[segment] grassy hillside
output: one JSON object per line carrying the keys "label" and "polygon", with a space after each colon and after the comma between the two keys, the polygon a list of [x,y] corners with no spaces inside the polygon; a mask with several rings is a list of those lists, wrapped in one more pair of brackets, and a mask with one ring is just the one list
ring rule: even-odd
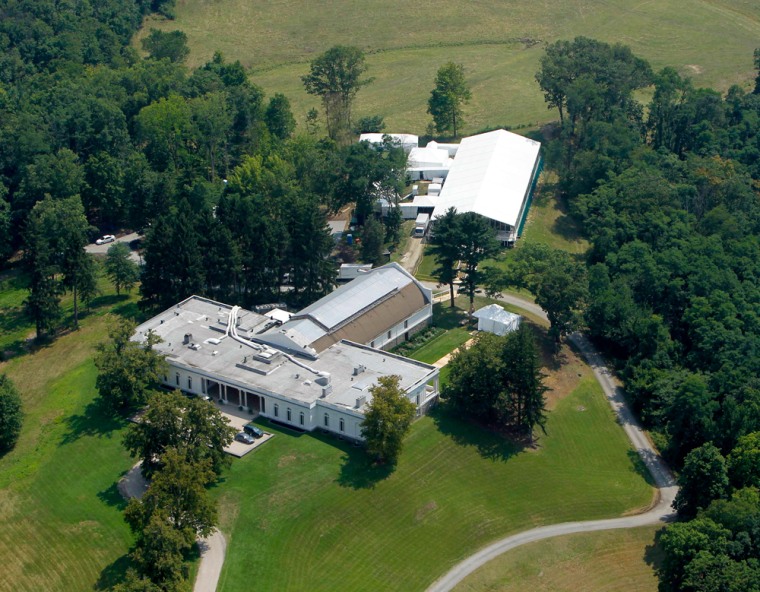
{"label": "grassy hillside", "polygon": [[590,590],[610,592],[657,592],[657,580],[652,563],[653,555],[651,547],[656,532],[661,526],[649,526],[643,528],[566,536],[526,545],[499,557],[471,575],[455,588],[455,592],[484,592],[497,590],[501,592],[520,592],[526,590],[537,592],[576,592],[580,590]]}
{"label": "grassy hillside", "polygon": [[[0,591],[41,590],[57,591],[92,590],[95,582],[106,588],[124,567],[124,557],[132,538],[122,516],[123,502],[116,489],[116,481],[132,463],[121,443],[122,421],[116,421],[94,404],[96,370],[92,361],[95,344],[106,337],[106,324],[101,309],[82,321],[80,330],[62,336],[49,345],[0,365],[0,372],[6,372],[19,388],[23,399],[24,427],[16,448],[0,458],[0,553],[3,560],[3,576],[0,580]],[[11,314],[5,307],[23,294],[10,290],[3,294],[2,315]],[[130,308],[129,299],[108,294],[102,298],[111,299],[125,310]],[[24,324],[17,318],[20,331]]]}
{"label": "grassy hillside", "polygon": [[254,453],[234,463],[220,491],[223,529],[230,543],[219,590],[237,592],[249,589],[252,576],[259,588],[269,590],[422,590],[452,564],[499,536],[541,524],[618,515],[649,504],[652,491],[631,459],[631,448],[587,366],[574,366],[574,389],[562,400],[553,402],[547,432],[537,450],[521,450],[497,436],[438,412],[415,423],[396,471],[390,475],[379,469],[368,469],[363,452],[330,436],[299,434],[267,425],[277,436]]}
{"label": "grassy hillside", "polygon": [[752,0],[663,0],[659,2],[631,2],[627,0],[569,0],[562,2],[519,0],[510,3],[491,0],[476,3],[384,0],[358,0],[323,3],[290,0],[268,3],[252,3],[245,0],[178,0],[176,21],[149,19],[135,41],[152,27],[168,30],[181,29],[187,33],[191,48],[190,65],[205,63],[217,49],[231,59],[240,59],[267,92],[284,92],[291,100],[299,118],[318,102],[304,93],[299,77],[307,71],[308,60],[336,43],[357,45],[367,51],[374,83],[359,93],[356,114],[382,114],[393,131],[424,132],[429,119],[424,110],[436,68],[450,59],[464,64],[473,92],[465,134],[489,126],[532,126],[556,116],[547,111],[533,77],[546,43],[581,35],[625,43],[658,68],[669,65],[692,77],[697,85],[726,89],[736,83],[748,86],[752,73],[752,52],[760,43],[760,4]]}

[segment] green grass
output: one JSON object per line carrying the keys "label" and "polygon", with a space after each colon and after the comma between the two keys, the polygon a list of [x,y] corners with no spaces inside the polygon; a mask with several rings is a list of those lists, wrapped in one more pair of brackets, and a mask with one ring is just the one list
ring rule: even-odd
{"label": "green grass", "polygon": [[574,254],[583,254],[588,248],[588,242],[582,238],[580,230],[577,224],[569,215],[566,207],[556,196],[555,185],[551,182],[555,179],[550,173],[544,172],[534,197],[523,234],[512,252],[527,244],[545,244],[555,249],[564,250]]}
{"label": "green grass", "polygon": [[[124,422],[113,418],[96,404],[94,345],[106,338],[105,312],[113,311],[129,316],[135,316],[137,295],[117,297],[104,277],[99,279],[100,295],[95,298],[90,309],[80,309],[80,330],[64,332],[44,345],[33,344],[34,327],[23,311],[23,301],[27,296],[25,278],[17,271],[6,271],[0,279],[0,346],[10,360],[0,365],[0,372],[8,373],[22,395],[24,418],[23,429],[16,447],[0,459],[0,555],[3,559],[3,576],[0,580],[0,591],[37,590],[55,591],[92,590],[94,586],[105,588],[123,573],[132,537],[122,517],[123,502],[116,489],[118,478],[133,462],[122,447],[121,438]],[[71,295],[62,298],[64,321],[68,323],[72,308]]]}
{"label": "green grass", "polygon": [[[438,281],[433,274],[436,267],[436,260],[435,256],[431,254],[427,246],[423,252],[423,256],[418,266],[415,276],[418,279],[422,281],[429,281],[436,282]],[[442,288],[447,288],[447,286],[442,286]]]}
{"label": "green grass", "polygon": [[363,451],[327,436],[295,434],[266,426],[277,435],[265,446],[235,463],[219,493],[223,514],[222,525],[230,543],[219,590],[235,592],[249,589],[252,576],[259,588],[270,590],[374,590],[391,589],[422,590],[449,567],[495,538],[534,526],[562,521],[616,516],[651,503],[652,490],[630,460],[631,448],[592,376],[587,372],[573,393],[558,403],[548,420],[548,436],[541,438],[538,450],[523,451],[499,437],[439,411],[414,423],[395,473],[367,466]]}
{"label": "green grass", "polygon": [[97,581],[106,587],[125,566],[124,556],[131,542],[131,536],[122,516],[123,503],[115,487],[117,479],[132,463],[121,444],[122,422],[115,421],[93,404],[96,370],[91,360],[94,344],[105,338],[105,324],[100,316],[84,320],[80,331],[64,336],[33,354],[19,357],[0,368],[12,378],[22,393],[25,417],[22,434],[15,449],[0,459],[0,554],[3,558],[3,576],[0,580],[0,591],[32,590],[92,590]]}
{"label": "green grass", "polygon": [[455,328],[447,331],[421,346],[420,348],[407,352],[406,356],[425,363],[432,364],[465,343],[473,337],[465,328]]}
{"label": "green grass", "polygon": [[[16,269],[0,272],[0,360],[10,358],[26,352],[34,345],[33,340],[36,334],[34,323],[25,310],[24,302],[28,296],[28,283],[23,273]],[[136,312],[133,299],[125,299],[116,295],[106,275],[100,274],[97,279],[98,293],[88,308],[79,303],[79,316],[81,320],[92,314],[101,314],[115,305],[123,306],[122,312],[127,312],[126,308],[131,309],[132,317]],[[61,325],[62,329],[72,324],[73,314],[73,296],[68,292],[61,297],[61,308],[62,312]]]}
{"label": "green grass", "polygon": [[189,37],[191,67],[208,61],[216,50],[231,60],[239,59],[268,94],[283,92],[290,98],[297,118],[302,121],[308,109],[319,106],[317,100],[305,93],[299,77],[307,72],[309,60],[335,44],[357,45],[368,52],[369,72],[376,80],[357,94],[355,115],[378,114],[384,116],[389,130],[423,133],[430,119],[425,110],[436,69],[451,59],[464,65],[472,91],[472,102],[466,107],[465,135],[490,126],[534,127],[557,117],[546,109],[534,78],[545,44],[579,35],[630,45],[634,52],[649,60],[656,70],[668,65],[693,78],[696,86],[709,86],[724,90],[736,83],[749,88],[753,74],[752,53],[760,36],[760,4],[752,0],[664,0],[654,3],[632,3],[626,0],[610,0],[604,3],[581,0],[553,3],[518,0],[514,2],[448,3],[353,0],[326,4],[291,0],[274,3],[251,3],[244,0],[188,0],[178,3],[176,20],[148,19],[134,44],[153,27],[165,30],[182,29]]}
{"label": "green grass", "polygon": [[661,526],[649,526],[640,528],[566,536],[530,544],[511,551],[490,562],[467,578],[455,588],[455,592],[521,592],[527,590],[534,592],[575,592],[582,590],[633,592],[657,592],[657,580],[653,563],[658,554],[652,550],[655,533]]}

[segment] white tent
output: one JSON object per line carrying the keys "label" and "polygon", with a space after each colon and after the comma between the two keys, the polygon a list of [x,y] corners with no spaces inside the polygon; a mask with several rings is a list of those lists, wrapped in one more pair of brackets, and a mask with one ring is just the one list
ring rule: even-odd
{"label": "white tent", "polygon": [[463,139],[436,204],[435,217],[441,216],[452,206],[459,212],[475,212],[489,219],[516,229],[520,222],[539,162],[540,143],[504,130],[496,130]]}
{"label": "white tent", "polygon": [[521,316],[507,311],[502,307],[496,304],[491,304],[476,311],[473,316],[478,319],[478,330],[493,333],[500,336],[518,330],[521,320]]}
{"label": "white tent", "polygon": [[430,146],[431,142],[424,148],[414,148],[410,151],[407,166],[407,171],[414,180],[420,179],[431,180],[435,177],[445,178],[454,161],[449,155],[448,151]]}

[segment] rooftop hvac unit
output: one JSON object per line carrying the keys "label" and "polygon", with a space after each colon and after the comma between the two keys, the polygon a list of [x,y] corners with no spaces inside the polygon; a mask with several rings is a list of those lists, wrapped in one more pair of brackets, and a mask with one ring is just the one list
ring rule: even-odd
{"label": "rooftop hvac unit", "polygon": [[362,407],[366,402],[367,397],[365,396],[367,395],[363,395],[356,398],[356,403],[355,407],[358,409]]}
{"label": "rooftop hvac unit", "polygon": [[332,393],[332,385],[327,385],[322,388],[322,393],[321,398],[325,398],[330,394]]}
{"label": "rooftop hvac unit", "polygon": [[192,340],[192,334],[190,333],[185,333],[183,339],[183,344],[186,345],[190,344]]}
{"label": "rooftop hvac unit", "polygon": [[355,365],[353,371],[353,375],[356,376],[362,373],[366,370],[366,366],[360,364],[356,366]]}

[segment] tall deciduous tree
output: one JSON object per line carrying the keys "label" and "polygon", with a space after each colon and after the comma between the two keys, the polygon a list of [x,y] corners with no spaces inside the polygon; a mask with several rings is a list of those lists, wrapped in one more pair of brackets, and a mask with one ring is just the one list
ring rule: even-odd
{"label": "tall deciduous tree", "polygon": [[435,81],[435,86],[428,101],[428,112],[433,118],[437,133],[444,133],[450,130],[456,138],[462,123],[463,105],[470,101],[471,92],[464,76],[464,66],[449,61],[438,70]]}
{"label": "tall deciduous tree", "polygon": [[686,456],[683,467],[678,478],[679,490],[674,501],[673,506],[680,516],[689,518],[695,516],[698,510],[707,508],[713,500],[725,497],[728,491],[729,482],[725,459],[713,444],[709,442],[693,450]]}
{"label": "tall deciduous tree", "polygon": [[573,41],[561,40],[547,46],[536,79],[544,94],[548,108],[557,108],[562,124],[568,114],[572,130],[578,121],[584,125],[593,117],[604,120],[615,117],[620,111],[628,112],[635,106],[631,96],[634,90],[645,87],[651,83],[652,74],[650,66],[646,61],[634,56],[629,48],[620,44],[611,45],[584,37],[576,37]]}
{"label": "tall deciduous tree", "polygon": [[12,381],[4,374],[0,374],[0,452],[4,452],[14,447],[20,434],[23,419],[21,399],[18,391]]}
{"label": "tall deciduous tree", "polygon": [[383,225],[373,217],[369,217],[363,227],[362,238],[362,260],[368,263],[371,263],[376,266],[382,263],[383,256],[384,232]]}
{"label": "tall deciduous tree", "polygon": [[737,443],[728,456],[727,460],[729,476],[732,484],[735,488],[752,487],[760,488],[760,432],[754,432],[739,438]]}
{"label": "tall deciduous tree", "polygon": [[116,289],[118,295],[123,289],[128,293],[139,279],[139,272],[137,264],[132,261],[130,257],[131,252],[129,246],[123,243],[114,243],[108,250],[106,255],[105,266],[106,273]]}
{"label": "tall deciduous tree", "polygon": [[567,252],[550,248],[541,244],[526,244],[516,252],[514,267],[504,277],[505,281],[514,283],[531,291],[536,296],[536,301],[547,313],[550,323],[550,334],[558,345],[562,337],[580,326],[582,322],[582,316],[588,296],[588,282],[586,268],[584,264],[576,260]]}
{"label": "tall deciduous tree", "polygon": [[449,286],[450,294],[450,306],[454,308],[454,281],[457,277],[458,272],[456,266],[460,258],[461,245],[460,230],[456,209],[452,207],[447,210],[444,215],[436,219],[434,224],[429,250],[434,256],[436,260],[436,267],[433,273],[438,282]]}
{"label": "tall deciduous tree", "polygon": [[55,200],[48,197],[34,206],[28,220],[26,234],[25,260],[31,276],[30,293],[27,305],[37,325],[38,338],[53,329],[60,314],[59,297],[62,288],[72,289],[74,302],[74,326],[78,324],[78,292],[82,285],[91,285],[94,268],[88,254],[84,250],[87,240],[88,225],[79,195]]}
{"label": "tall deciduous tree", "polygon": [[328,134],[333,140],[340,141],[346,140],[351,128],[351,108],[357,92],[372,80],[362,77],[367,69],[364,53],[360,49],[355,47],[338,45],[328,50],[311,62],[309,73],[301,78],[308,94],[317,96],[321,99],[325,111]]}
{"label": "tall deciduous tree", "polygon": [[142,39],[142,46],[144,50],[148,52],[151,58],[156,60],[167,59],[171,62],[180,63],[184,61],[190,52],[187,42],[187,36],[182,30],[177,30],[166,32],[156,29],[151,29],[149,35]]}
{"label": "tall deciduous tree", "polygon": [[107,406],[115,410],[129,409],[145,403],[150,392],[159,386],[162,376],[168,371],[166,361],[151,348],[159,339],[152,335],[147,336],[146,343],[142,345],[130,339],[135,329],[134,323],[122,318],[115,318],[110,321],[108,332],[109,340],[98,345],[95,363],[99,373],[95,383],[99,394]]}
{"label": "tall deciduous tree", "polygon": [[165,463],[164,456],[167,450],[172,449],[186,456],[190,462],[209,461],[211,470],[218,476],[229,462],[229,458],[222,449],[232,441],[235,431],[218,409],[204,400],[197,398],[189,399],[176,390],[172,393],[157,392],[150,398],[148,408],[140,423],[132,425],[124,439],[125,446],[132,455],[142,459],[144,473],[151,475],[162,469]]}
{"label": "tall deciduous tree", "polygon": [[283,139],[290,137],[295,129],[296,125],[295,119],[292,113],[290,102],[284,94],[280,93],[275,93],[270,99],[264,114],[264,120],[270,132],[278,138]]}
{"label": "tall deciduous tree", "polygon": [[379,461],[395,465],[402,449],[403,441],[409,430],[415,415],[415,406],[406,396],[399,386],[399,376],[380,376],[377,384],[371,387],[372,400],[369,405],[362,423],[362,434],[365,439],[368,453]]}

